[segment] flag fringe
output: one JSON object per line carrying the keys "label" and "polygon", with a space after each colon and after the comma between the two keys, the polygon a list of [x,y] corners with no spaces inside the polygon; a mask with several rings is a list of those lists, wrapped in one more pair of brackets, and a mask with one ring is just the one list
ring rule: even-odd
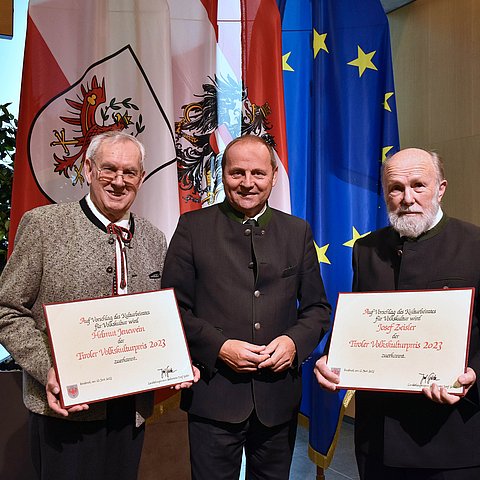
{"label": "flag fringe", "polygon": [[[321,468],[325,470],[328,468],[332,461],[337,444],[343,419],[346,410],[355,393],[353,390],[348,390],[346,393],[341,406],[335,434],[326,455],[316,451],[309,443],[308,450],[308,454],[311,461]],[[308,427],[309,422],[308,418],[300,414],[299,417],[299,423],[303,426]]]}

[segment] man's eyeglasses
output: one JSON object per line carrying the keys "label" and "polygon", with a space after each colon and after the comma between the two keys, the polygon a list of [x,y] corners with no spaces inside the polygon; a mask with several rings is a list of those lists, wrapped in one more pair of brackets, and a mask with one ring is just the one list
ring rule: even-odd
{"label": "man's eyeglasses", "polygon": [[94,161],[92,161],[92,165],[94,165],[98,172],[100,181],[111,182],[116,179],[117,176],[122,176],[124,183],[128,185],[136,186],[139,182],[142,176],[141,172],[134,170],[118,170],[113,167],[108,166],[106,167],[98,167]]}

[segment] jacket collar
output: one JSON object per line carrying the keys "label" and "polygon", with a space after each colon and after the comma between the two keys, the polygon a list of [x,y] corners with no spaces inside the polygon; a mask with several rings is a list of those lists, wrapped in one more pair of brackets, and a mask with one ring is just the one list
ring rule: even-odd
{"label": "jacket collar", "polygon": [[[107,234],[107,227],[103,223],[94,213],[90,208],[86,200],[86,197],[83,197],[79,202],[81,208],[86,217],[96,226],[101,230]],[[135,228],[134,220],[134,216],[130,213],[129,229],[133,237]]]}
{"label": "jacket collar", "polygon": [[432,228],[423,233],[419,236],[415,238],[401,237],[400,236],[397,231],[390,227],[394,240],[395,239],[396,243],[405,241],[406,242],[421,242],[430,239],[435,236],[442,232],[449,220],[449,218],[444,212],[441,220]]}
{"label": "jacket collar", "polygon": [[[234,221],[238,223],[243,223],[245,215],[243,213],[236,210],[232,207],[226,199],[219,205],[220,210],[229,218]],[[270,221],[272,217],[272,210],[267,203],[266,211],[257,219],[259,227],[266,227]]]}

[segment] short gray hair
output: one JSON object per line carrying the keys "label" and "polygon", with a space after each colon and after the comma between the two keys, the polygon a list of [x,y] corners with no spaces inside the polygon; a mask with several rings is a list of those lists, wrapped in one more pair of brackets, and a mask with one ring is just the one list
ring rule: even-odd
{"label": "short gray hair", "polygon": [[445,175],[444,162],[441,156],[437,153],[433,151],[426,151],[430,154],[436,173],[438,186],[441,182],[445,180]]}
{"label": "short gray hair", "polygon": [[129,141],[138,147],[140,158],[140,166],[142,173],[144,170],[145,148],[139,140],[130,134],[116,130],[112,130],[107,132],[94,136],[90,142],[86,152],[86,158],[96,162],[98,154],[98,151],[103,143],[107,142],[112,144],[119,143],[125,143]]}

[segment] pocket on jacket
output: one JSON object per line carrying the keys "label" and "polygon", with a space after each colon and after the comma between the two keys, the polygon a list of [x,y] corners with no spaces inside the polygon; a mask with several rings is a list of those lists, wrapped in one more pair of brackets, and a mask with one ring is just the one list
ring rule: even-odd
{"label": "pocket on jacket", "polygon": [[292,265],[294,266],[290,266],[283,270],[281,277],[284,278],[291,276],[297,273],[298,269],[298,265]]}

